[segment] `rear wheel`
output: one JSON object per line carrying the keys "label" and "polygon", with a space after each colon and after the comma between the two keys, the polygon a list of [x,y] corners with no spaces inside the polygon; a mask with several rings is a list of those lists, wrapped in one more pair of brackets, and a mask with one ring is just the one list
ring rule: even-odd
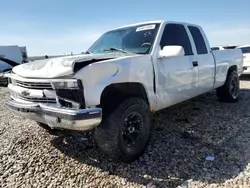
{"label": "rear wheel", "polygon": [[239,88],[240,90],[239,83],[239,79],[238,75],[236,71],[233,71],[228,74],[225,84],[221,87],[217,89],[217,96],[220,101],[225,102],[234,102],[238,101],[239,93]]}
{"label": "rear wheel", "polygon": [[125,162],[129,162],[134,160],[140,156],[145,150],[148,143],[150,137],[151,123],[151,114],[149,108],[147,104],[143,99],[139,98],[128,98],[116,108],[113,112],[103,119],[102,123],[98,126],[95,132],[95,139],[100,150],[105,154],[113,159]]}

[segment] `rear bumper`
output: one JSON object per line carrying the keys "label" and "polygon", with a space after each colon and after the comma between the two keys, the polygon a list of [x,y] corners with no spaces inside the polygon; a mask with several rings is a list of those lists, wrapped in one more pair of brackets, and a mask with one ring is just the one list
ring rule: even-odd
{"label": "rear bumper", "polygon": [[102,108],[79,109],[76,110],[61,108],[54,104],[29,103],[21,103],[16,101],[12,99],[12,100],[6,102],[7,106],[17,115],[36,121],[47,124],[49,127],[58,129],[81,130],[89,130],[99,125],[102,119]]}

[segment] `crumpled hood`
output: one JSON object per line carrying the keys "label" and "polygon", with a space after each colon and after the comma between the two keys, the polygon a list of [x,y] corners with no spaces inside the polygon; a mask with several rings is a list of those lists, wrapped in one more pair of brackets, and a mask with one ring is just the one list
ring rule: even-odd
{"label": "crumpled hood", "polygon": [[65,76],[69,75],[74,73],[76,65],[78,65],[77,68],[81,67],[81,68],[95,62],[102,61],[109,59],[121,57],[125,57],[123,56],[127,54],[121,54],[115,53],[117,54],[108,53],[110,54],[87,54],[72,56],[68,56],[56,58],[41,60],[34,61],[29,63],[23,64],[17,66],[12,69],[14,73],[22,77],[29,78],[53,78]]}

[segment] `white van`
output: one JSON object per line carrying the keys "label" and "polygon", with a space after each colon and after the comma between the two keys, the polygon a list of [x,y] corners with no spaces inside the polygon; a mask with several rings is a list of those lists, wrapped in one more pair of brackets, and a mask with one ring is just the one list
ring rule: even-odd
{"label": "white van", "polygon": [[28,57],[27,50],[26,46],[19,46],[20,49],[22,54],[23,62],[24,63],[28,62]]}
{"label": "white van", "polygon": [[0,46],[0,84],[3,85],[3,84],[5,85],[7,80],[4,76],[4,73],[9,71],[12,70],[13,67],[22,63],[23,63],[23,58],[22,53],[19,46],[15,45],[10,45],[6,46]]}

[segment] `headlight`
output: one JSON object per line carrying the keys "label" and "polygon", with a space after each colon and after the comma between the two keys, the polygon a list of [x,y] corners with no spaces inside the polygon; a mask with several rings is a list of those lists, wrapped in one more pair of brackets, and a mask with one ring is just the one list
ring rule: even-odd
{"label": "headlight", "polygon": [[79,80],[66,80],[68,81],[57,82],[53,82],[52,85],[53,89],[56,89],[54,90],[59,89],[81,89],[79,88],[81,85],[80,83],[82,82]]}
{"label": "headlight", "polygon": [[53,89],[56,91],[57,99],[58,103],[62,106],[72,108],[77,108],[77,109],[81,108],[85,108],[84,90],[83,89],[82,82],[79,80],[75,80],[71,79],[73,80],[68,80],[60,82],[53,82],[52,85]]}

